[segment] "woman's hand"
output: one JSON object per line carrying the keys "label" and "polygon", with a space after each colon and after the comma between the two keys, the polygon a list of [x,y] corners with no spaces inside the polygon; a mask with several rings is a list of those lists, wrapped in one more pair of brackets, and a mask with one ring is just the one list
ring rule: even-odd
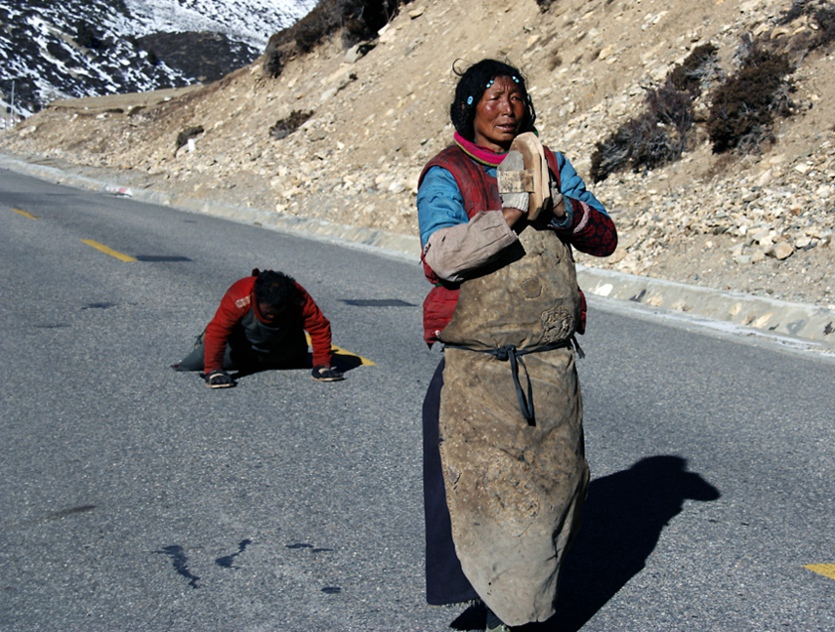
{"label": "woman's hand", "polygon": [[502,210],[503,215],[509,227],[513,227],[519,220],[527,214],[526,212],[521,210],[517,208],[509,207],[503,207]]}

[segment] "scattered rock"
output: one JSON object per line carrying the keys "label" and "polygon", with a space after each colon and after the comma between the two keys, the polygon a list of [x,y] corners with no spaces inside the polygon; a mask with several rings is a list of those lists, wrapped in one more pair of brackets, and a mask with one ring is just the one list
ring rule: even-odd
{"label": "scattered rock", "polygon": [[794,253],[794,248],[789,244],[785,242],[778,242],[766,251],[766,254],[780,260],[786,259]]}

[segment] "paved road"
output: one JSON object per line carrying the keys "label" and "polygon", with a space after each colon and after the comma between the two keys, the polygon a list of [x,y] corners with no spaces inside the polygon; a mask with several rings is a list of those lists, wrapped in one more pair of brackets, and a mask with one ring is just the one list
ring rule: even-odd
{"label": "paved road", "polygon": [[[419,413],[423,392],[440,355],[420,342],[420,304],[427,288],[414,262],[54,185],[0,171],[0,402],[0,630],[142,630],[441,631],[464,610],[429,608],[422,600],[422,528]],[[580,370],[585,399],[588,454],[593,473],[585,524],[565,571],[557,630],[835,630],[835,581],[826,575],[835,563],[833,425],[835,365],[831,360],[624,310],[620,304],[597,300],[593,307]],[[332,384],[315,383],[305,371],[269,372],[245,377],[235,389],[211,392],[195,376],[166,368],[185,354],[227,286],[254,267],[282,269],[299,279],[331,319],[348,380]],[[375,363],[361,365],[353,353]]]}

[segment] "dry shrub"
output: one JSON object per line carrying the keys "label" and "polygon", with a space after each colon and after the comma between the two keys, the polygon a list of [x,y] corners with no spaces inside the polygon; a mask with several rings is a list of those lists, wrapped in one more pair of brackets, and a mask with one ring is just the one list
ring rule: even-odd
{"label": "dry shrub", "polygon": [[[716,46],[705,44],[694,49],[685,61],[670,72],[663,87],[648,91],[645,111],[627,122],[602,142],[598,142],[592,155],[590,175],[596,183],[614,172],[628,168],[636,171],[652,169],[679,159],[687,146],[687,136],[694,123],[694,99],[723,75],[718,64]],[[787,56],[767,49],[766,44],[745,37],[736,54],[740,69],[712,90],[705,129],[715,154],[734,149],[743,154],[757,152],[762,144],[773,139],[773,117],[790,115],[793,107],[789,96],[794,87],[787,78],[793,70]]]}
{"label": "dry shrub", "polygon": [[687,133],[693,124],[694,114],[692,95],[685,91],[677,90],[669,79],[661,88],[647,90],[645,111],[624,124],[604,141],[596,143],[596,148],[592,155],[590,174],[594,182],[605,180],[611,173],[629,168],[634,171],[649,170],[679,159],[687,144]]}
{"label": "dry shrub", "polygon": [[268,77],[277,78],[283,70],[287,56],[287,46],[283,47],[279,46],[276,36],[272,36],[268,42],[264,55],[263,68],[264,72]]}
{"label": "dry shrub", "polygon": [[271,36],[265,51],[264,68],[265,73],[273,78],[279,76],[287,59],[298,53],[308,53],[336,32],[342,28],[343,43],[348,46],[370,39],[395,16],[401,3],[405,4],[409,0],[320,0],[313,10],[292,26]]}
{"label": "dry shrub", "polygon": [[312,111],[293,110],[288,117],[278,120],[275,125],[270,128],[269,133],[273,139],[280,140],[290,135],[309,119],[315,113]]}
{"label": "dry shrub", "polygon": [[591,157],[590,176],[595,183],[605,180],[611,174],[624,169],[629,165],[632,145],[632,121],[629,121],[605,139],[596,143]]}
{"label": "dry shrub", "polygon": [[548,66],[550,72],[552,72],[562,65],[563,61],[558,49],[555,49],[551,54]]}
{"label": "dry shrub", "polygon": [[819,27],[818,34],[815,43],[815,47],[825,47],[830,45],[835,39],[835,7],[829,5],[816,12],[814,17]]}
{"label": "dry shrub", "polygon": [[721,75],[718,64],[717,48],[711,42],[695,48],[681,64],[676,66],[671,72],[669,77],[674,87],[678,90],[688,92],[695,96],[700,95],[704,86],[717,76]]}
{"label": "dry shrub", "polygon": [[323,0],[316,5],[313,10],[293,26],[290,30],[296,30],[292,37],[299,50],[304,53],[309,52],[330,35],[342,26],[342,12],[343,0]]}
{"label": "dry shrub", "polygon": [[714,154],[736,149],[742,153],[755,152],[762,143],[773,140],[772,126],[775,115],[787,116],[791,114],[791,104],[789,94],[793,88],[787,76],[793,71],[785,54],[776,54],[755,45],[745,58],[738,72],[717,88],[713,95],[707,123],[707,129]]}
{"label": "dry shrub", "polygon": [[815,35],[810,43],[810,49],[825,47],[835,41],[835,5],[825,0],[794,0],[791,7],[781,15],[778,24],[788,24],[801,17],[808,17],[816,24],[817,28]]}
{"label": "dry shrub", "polygon": [[635,171],[654,169],[679,159],[687,146],[688,134],[694,122],[694,98],[700,95],[704,87],[721,74],[718,64],[716,47],[711,44],[705,44],[694,49],[681,65],[677,65],[668,75],[666,81],[660,88],[647,90],[645,111],[629,120],[603,141],[597,143],[591,158],[590,175],[595,183],[604,180],[612,173],[629,168]]}
{"label": "dry shrub", "polygon": [[198,136],[204,132],[204,128],[200,125],[184,128],[178,135],[176,141],[176,150],[187,144],[189,140]]}

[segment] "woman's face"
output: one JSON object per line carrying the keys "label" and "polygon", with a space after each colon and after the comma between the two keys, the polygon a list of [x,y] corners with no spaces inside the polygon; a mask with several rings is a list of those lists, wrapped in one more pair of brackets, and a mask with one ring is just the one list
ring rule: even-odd
{"label": "woman's face", "polygon": [[526,111],[523,92],[517,83],[507,76],[500,76],[495,78],[491,86],[486,89],[476,107],[474,126],[475,144],[499,152],[507,151],[513,140],[519,133]]}

